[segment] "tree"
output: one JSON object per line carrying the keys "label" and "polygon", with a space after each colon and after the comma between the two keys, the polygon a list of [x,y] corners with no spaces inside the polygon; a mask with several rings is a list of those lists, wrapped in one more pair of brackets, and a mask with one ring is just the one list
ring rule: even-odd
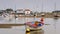
{"label": "tree", "polygon": [[7,11],[5,12],[9,13],[14,10],[10,8],[9,10],[9,8],[5,10]]}

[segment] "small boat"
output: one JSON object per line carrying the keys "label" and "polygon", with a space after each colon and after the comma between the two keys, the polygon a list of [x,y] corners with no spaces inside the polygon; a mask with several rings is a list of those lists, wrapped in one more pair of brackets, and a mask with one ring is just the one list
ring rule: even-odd
{"label": "small boat", "polygon": [[[27,31],[34,30],[39,30],[43,28],[44,23],[42,23],[38,21],[33,21],[35,22],[27,22],[26,25],[26,29]],[[33,23],[38,22],[38,25],[37,26]]]}
{"label": "small boat", "polygon": [[54,15],[54,17],[60,17],[58,15]]}

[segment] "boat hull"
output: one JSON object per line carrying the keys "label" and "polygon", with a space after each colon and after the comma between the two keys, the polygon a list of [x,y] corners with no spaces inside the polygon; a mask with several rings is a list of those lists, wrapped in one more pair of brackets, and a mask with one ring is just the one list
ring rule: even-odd
{"label": "boat hull", "polygon": [[31,30],[40,30],[44,27],[42,26],[34,28],[32,27],[26,26],[26,30],[28,28]]}
{"label": "boat hull", "polygon": [[26,29],[27,31],[34,30],[39,30],[43,28],[44,23],[37,22],[40,24],[35,25],[34,23],[36,22],[27,22],[26,25]]}

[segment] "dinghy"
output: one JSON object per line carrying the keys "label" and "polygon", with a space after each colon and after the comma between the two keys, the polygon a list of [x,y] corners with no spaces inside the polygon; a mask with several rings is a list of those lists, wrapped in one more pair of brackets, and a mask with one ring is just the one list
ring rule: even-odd
{"label": "dinghy", "polygon": [[24,23],[26,24],[26,27],[27,31],[34,30],[38,30],[42,29],[44,24],[42,19],[41,21],[37,21],[29,22]]}
{"label": "dinghy", "polygon": [[38,25],[34,24],[31,23],[33,22],[27,22],[26,25],[26,29],[35,30],[37,30],[42,29],[44,24],[39,22],[39,24]]}

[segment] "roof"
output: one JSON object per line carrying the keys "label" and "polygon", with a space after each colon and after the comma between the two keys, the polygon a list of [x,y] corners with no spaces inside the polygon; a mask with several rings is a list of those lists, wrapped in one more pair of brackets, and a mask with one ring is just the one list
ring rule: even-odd
{"label": "roof", "polygon": [[17,9],[17,11],[23,11],[23,9]]}
{"label": "roof", "polygon": [[5,12],[7,10],[0,10],[0,12]]}
{"label": "roof", "polygon": [[53,11],[53,13],[56,12],[60,12],[60,10],[55,10],[57,11]]}
{"label": "roof", "polygon": [[30,9],[26,9],[23,11],[32,11]]}

